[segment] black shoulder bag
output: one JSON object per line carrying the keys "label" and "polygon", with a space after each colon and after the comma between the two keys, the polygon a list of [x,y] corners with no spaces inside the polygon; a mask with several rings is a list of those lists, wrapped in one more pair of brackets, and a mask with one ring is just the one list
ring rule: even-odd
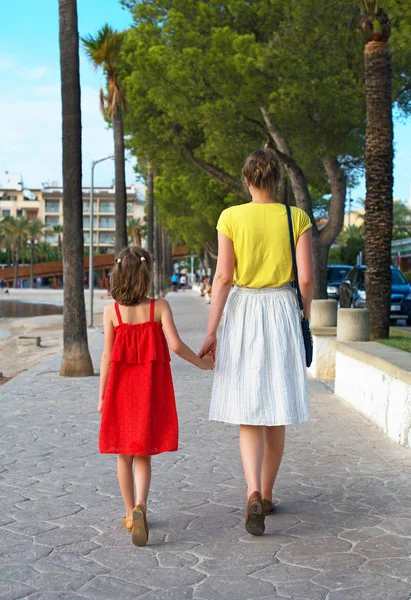
{"label": "black shoulder bag", "polygon": [[288,220],[292,258],[294,278],[294,282],[297,294],[298,303],[301,313],[301,325],[306,357],[306,366],[309,368],[312,362],[313,350],[313,342],[308,318],[304,315],[304,307],[298,280],[298,272],[296,258],[291,212],[289,205],[286,205]]}

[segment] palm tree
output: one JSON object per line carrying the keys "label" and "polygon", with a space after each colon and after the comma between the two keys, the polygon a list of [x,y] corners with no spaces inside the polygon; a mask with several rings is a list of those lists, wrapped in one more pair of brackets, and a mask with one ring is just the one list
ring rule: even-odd
{"label": "palm tree", "polygon": [[115,179],[115,217],[116,221],[115,250],[117,255],[127,244],[127,201],[125,175],[125,159],[123,113],[126,107],[124,87],[120,77],[120,56],[125,33],[119,32],[106,23],[97,33],[95,37],[89,35],[81,38],[85,50],[91,62],[96,69],[102,67],[107,79],[107,94],[100,88],[100,106],[103,117],[112,122],[114,139]]}
{"label": "palm tree", "polygon": [[147,228],[146,224],[139,218],[130,218],[127,222],[127,232],[128,238],[131,238],[133,245],[141,247],[142,243],[142,238],[146,236],[146,232]]}
{"label": "palm tree", "polygon": [[53,227],[53,231],[58,237],[58,259],[62,259],[62,240],[63,226],[61,225],[56,225]]}
{"label": "palm tree", "polygon": [[389,336],[391,292],[391,251],[393,216],[393,132],[392,109],[392,74],[391,57],[389,47],[390,25],[388,16],[379,5],[379,1],[359,0],[362,15],[360,26],[365,36],[364,60],[365,72],[366,106],[365,164],[366,180],[365,221],[365,249],[367,257],[366,283],[367,291],[367,306],[370,312],[371,339],[383,339]]}
{"label": "palm tree", "polygon": [[33,219],[28,222],[27,230],[27,234],[30,245],[30,287],[33,288],[34,286],[34,262],[35,244],[39,242],[43,234],[44,226],[40,219]]}
{"label": "palm tree", "polygon": [[9,217],[7,221],[4,224],[4,229],[10,245],[14,254],[14,265],[15,269],[13,287],[17,288],[18,280],[18,269],[22,247],[27,237],[29,221],[24,217]]}
{"label": "palm tree", "polygon": [[64,226],[63,261],[64,293],[64,312],[63,357],[60,372],[61,376],[90,376],[94,373],[87,340],[87,330],[83,282],[84,275],[83,260],[84,249],[83,226],[81,138],[81,114],[79,64],[79,44],[76,0],[59,0],[59,34],[62,112],[63,170],[63,204]]}

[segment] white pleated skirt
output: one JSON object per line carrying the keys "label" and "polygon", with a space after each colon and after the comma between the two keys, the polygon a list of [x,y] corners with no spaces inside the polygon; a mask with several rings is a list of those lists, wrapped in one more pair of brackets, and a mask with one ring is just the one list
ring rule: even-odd
{"label": "white pleated skirt", "polygon": [[273,426],[300,423],[309,420],[308,388],[305,352],[301,330],[301,317],[294,290],[287,285],[282,287],[257,289],[234,287],[229,296],[226,306],[221,338],[218,342],[209,419],[228,423]]}

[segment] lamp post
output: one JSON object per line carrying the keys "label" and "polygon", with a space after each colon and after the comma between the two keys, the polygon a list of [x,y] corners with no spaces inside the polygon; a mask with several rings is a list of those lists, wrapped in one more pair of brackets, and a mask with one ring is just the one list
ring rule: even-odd
{"label": "lamp post", "polygon": [[91,178],[90,201],[90,229],[89,252],[89,282],[90,304],[89,328],[94,328],[93,319],[93,309],[94,300],[93,296],[94,290],[94,282],[93,259],[94,249],[93,245],[94,231],[94,169],[97,164],[110,159],[114,159],[114,155],[111,155],[91,162]]}

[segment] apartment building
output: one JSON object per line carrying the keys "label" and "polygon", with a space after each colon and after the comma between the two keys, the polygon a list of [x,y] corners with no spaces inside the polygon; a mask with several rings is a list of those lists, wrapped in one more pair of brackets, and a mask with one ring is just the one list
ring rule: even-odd
{"label": "apartment building", "polygon": [[3,185],[0,185],[0,219],[6,217],[24,217],[30,220],[39,218],[43,220],[42,209],[42,189],[37,189],[29,190],[24,188],[21,176],[16,174],[10,174],[6,172],[3,178]]}
{"label": "apartment building", "polygon": [[[114,247],[115,221],[115,207],[114,188],[100,187],[94,188],[93,227],[93,242],[96,252],[108,251]],[[44,187],[42,191],[42,199],[44,203],[44,222],[48,231],[46,235],[46,241],[52,245],[57,245],[59,236],[52,231],[54,226],[63,224],[63,188]],[[145,212],[145,185],[127,187],[127,219],[131,218],[144,220]],[[87,246],[90,242],[90,188],[83,188],[83,222],[84,242]]]}
{"label": "apartment building", "polygon": [[[51,245],[57,246],[59,234],[53,231],[54,226],[63,225],[63,188],[47,185],[40,189],[29,190],[24,188],[21,176],[6,173],[0,186],[0,219],[8,216],[17,217],[25,217],[30,220],[37,218],[44,222],[46,231],[45,236],[46,241]],[[113,187],[94,187],[94,244],[96,252],[106,252],[114,247],[115,221],[115,193]],[[142,183],[127,187],[127,218],[131,218],[144,220],[145,214],[145,187]],[[83,222],[84,242],[87,246],[90,242],[90,188],[83,188]]]}

